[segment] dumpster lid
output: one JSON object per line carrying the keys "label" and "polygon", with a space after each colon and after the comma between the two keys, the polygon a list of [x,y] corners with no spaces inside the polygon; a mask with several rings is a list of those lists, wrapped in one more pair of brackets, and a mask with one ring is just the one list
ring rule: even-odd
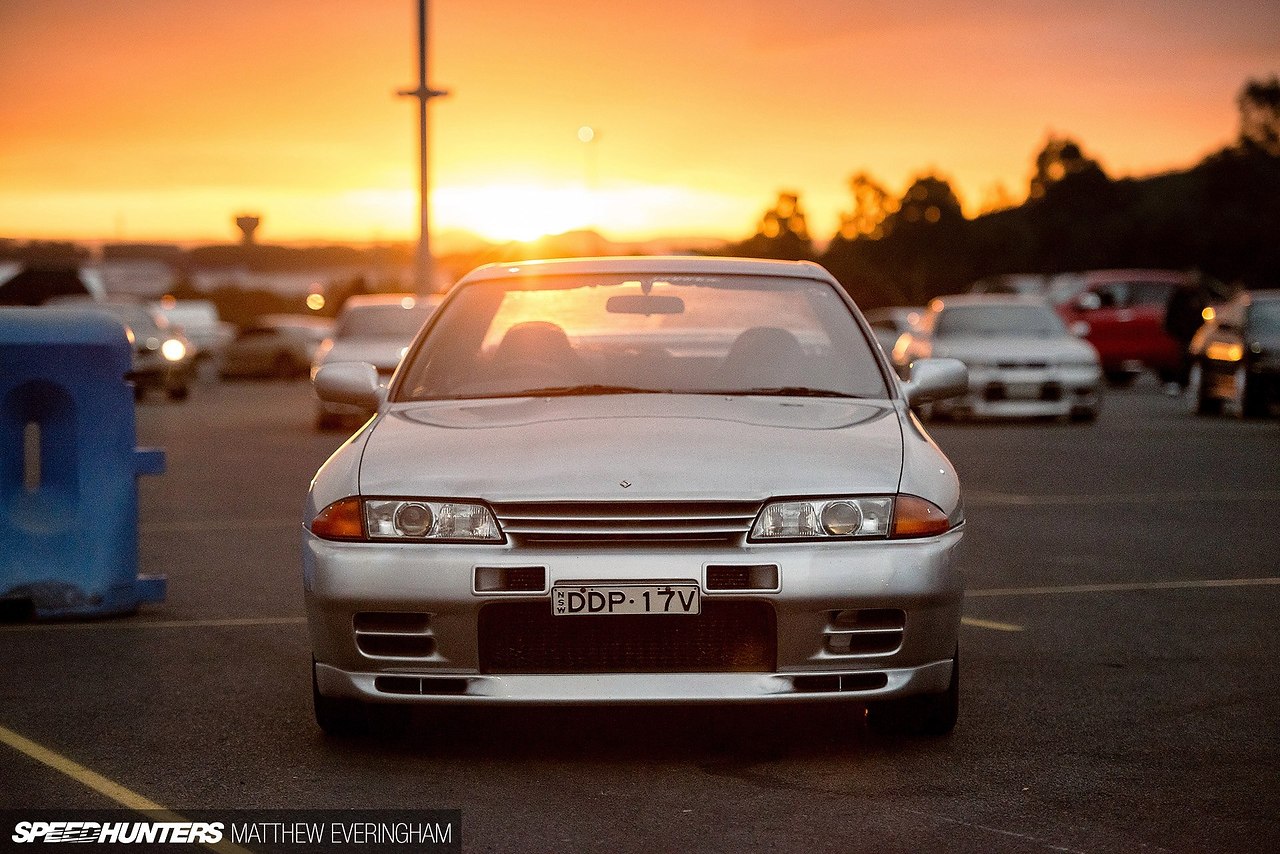
{"label": "dumpster lid", "polygon": [[27,344],[83,344],[122,347],[127,354],[129,350],[128,337],[122,322],[107,312],[94,308],[0,307],[0,345]]}

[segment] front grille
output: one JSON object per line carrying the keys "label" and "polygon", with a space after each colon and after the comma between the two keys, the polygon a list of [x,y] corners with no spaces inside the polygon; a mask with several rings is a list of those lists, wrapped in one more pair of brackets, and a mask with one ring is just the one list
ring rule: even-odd
{"label": "front grille", "polygon": [[494,504],[494,509],[504,533],[524,542],[737,541],[747,534],[760,508],[759,502],[524,502]]}
{"label": "front grille", "polygon": [[482,607],[479,617],[480,668],[482,673],[617,673],[706,672],[773,672],[776,668],[776,615],[771,604],[760,601],[704,601],[699,615],[648,615],[554,616],[548,600],[526,602],[494,603]]}

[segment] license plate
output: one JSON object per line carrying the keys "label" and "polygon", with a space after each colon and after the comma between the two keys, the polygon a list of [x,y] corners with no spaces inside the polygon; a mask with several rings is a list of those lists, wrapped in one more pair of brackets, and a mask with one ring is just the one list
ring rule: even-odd
{"label": "license plate", "polygon": [[1006,397],[1010,399],[1026,400],[1027,399],[1038,399],[1041,395],[1042,387],[1040,383],[1007,383],[1005,387]]}
{"label": "license plate", "polygon": [[552,591],[553,614],[560,616],[601,615],[695,615],[700,613],[700,592],[697,584],[665,584],[661,585],[579,585],[554,587]]}

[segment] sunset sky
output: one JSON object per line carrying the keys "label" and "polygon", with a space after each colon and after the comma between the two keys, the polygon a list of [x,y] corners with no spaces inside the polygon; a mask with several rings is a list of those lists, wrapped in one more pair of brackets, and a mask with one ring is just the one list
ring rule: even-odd
{"label": "sunset sky", "polygon": [[[847,179],[865,169],[897,193],[918,173],[933,170],[954,182],[969,213],[978,212],[997,184],[1017,199],[1025,195],[1031,159],[1049,131],[1073,136],[1116,177],[1188,166],[1235,137],[1237,94],[1246,79],[1280,73],[1280,3],[1275,0],[1024,0],[1016,3],[968,0],[766,2],[762,0],[433,0],[431,82],[454,93],[433,103],[433,217],[442,239],[460,229],[503,240],[593,226],[616,240],[681,235],[745,238],[779,189],[799,191],[816,237],[829,238],[848,202]],[[233,240],[233,213],[261,212],[263,241],[408,239],[416,230],[416,105],[392,92],[416,85],[416,2],[397,0],[0,0],[0,237],[202,241]],[[578,140],[583,125],[597,129],[594,143]]]}

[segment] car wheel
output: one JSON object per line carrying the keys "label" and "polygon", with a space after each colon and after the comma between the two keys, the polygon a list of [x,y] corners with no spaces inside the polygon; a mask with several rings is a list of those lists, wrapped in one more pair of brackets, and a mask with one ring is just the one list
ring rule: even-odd
{"label": "car wheel", "polygon": [[940,737],[948,735],[953,731],[958,719],[960,672],[960,657],[957,645],[954,657],[949,687],[941,693],[916,696],[877,703],[868,707],[868,723],[880,730],[910,735],[929,737]]}
{"label": "car wheel", "polygon": [[1069,414],[1069,420],[1073,423],[1095,423],[1099,414],[1099,410],[1097,406],[1078,406],[1072,408]]}
{"label": "car wheel", "polygon": [[313,658],[312,678],[313,690],[313,708],[316,722],[325,734],[334,737],[348,737],[366,735],[395,735],[404,731],[410,719],[409,707],[401,705],[383,705],[371,704],[347,698],[326,697],[319,693],[316,675],[316,666]]}
{"label": "car wheel", "polygon": [[342,421],[341,417],[325,411],[319,410],[316,415],[315,422],[315,426],[318,431],[325,432],[337,430],[342,426]]}
{"label": "car wheel", "polygon": [[1127,388],[1133,385],[1137,378],[1137,374],[1126,371],[1109,371],[1105,373],[1105,378],[1108,384],[1117,388]]}
{"label": "car wheel", "polygon": [[1189,386],[1195,414],[1200,415],[1220,415],[1224,406],[1221,399],[1208,396],[1206,386],[1203,368],[1199,363],[1192,365],[1189,375]]}
{"label": "car wheel", "polygon": [[1234,380],[1238,398],[1238,411],[1242,417],[1251,418],[1261,417],[1267,414],[1267,402],[1258,383],[1251,382],[1247,371],[1243,365],[1235,371]]}
{"label": "car wheel", "polygon": [[189,397],[190,387],[184,383],[178,386],[173,386],[166,389],[166,394],[169,399],[176,402],[184,401]]}
{"label": "car wheel", "polygon": [[282,379],[292,379],[299,374],[298,367],[293,358],[288,354],[283,352],[276,355],[272,362],[271,372],[273,376]]}
{"label": "car wheel", "polygon": [[133,396],[135,401],[144,401],[146,394],[146,387],[141,383],[135,381],[133,385]]}
{"label": "car wheel", "polygon": [[313,707],[316,723],[329,736],[344,737],[368,733],[370,720],[367,705],[354,699],[326,697],[319,692],[316,674],[316,666],[313,658],[312,673],[313,697]]}

